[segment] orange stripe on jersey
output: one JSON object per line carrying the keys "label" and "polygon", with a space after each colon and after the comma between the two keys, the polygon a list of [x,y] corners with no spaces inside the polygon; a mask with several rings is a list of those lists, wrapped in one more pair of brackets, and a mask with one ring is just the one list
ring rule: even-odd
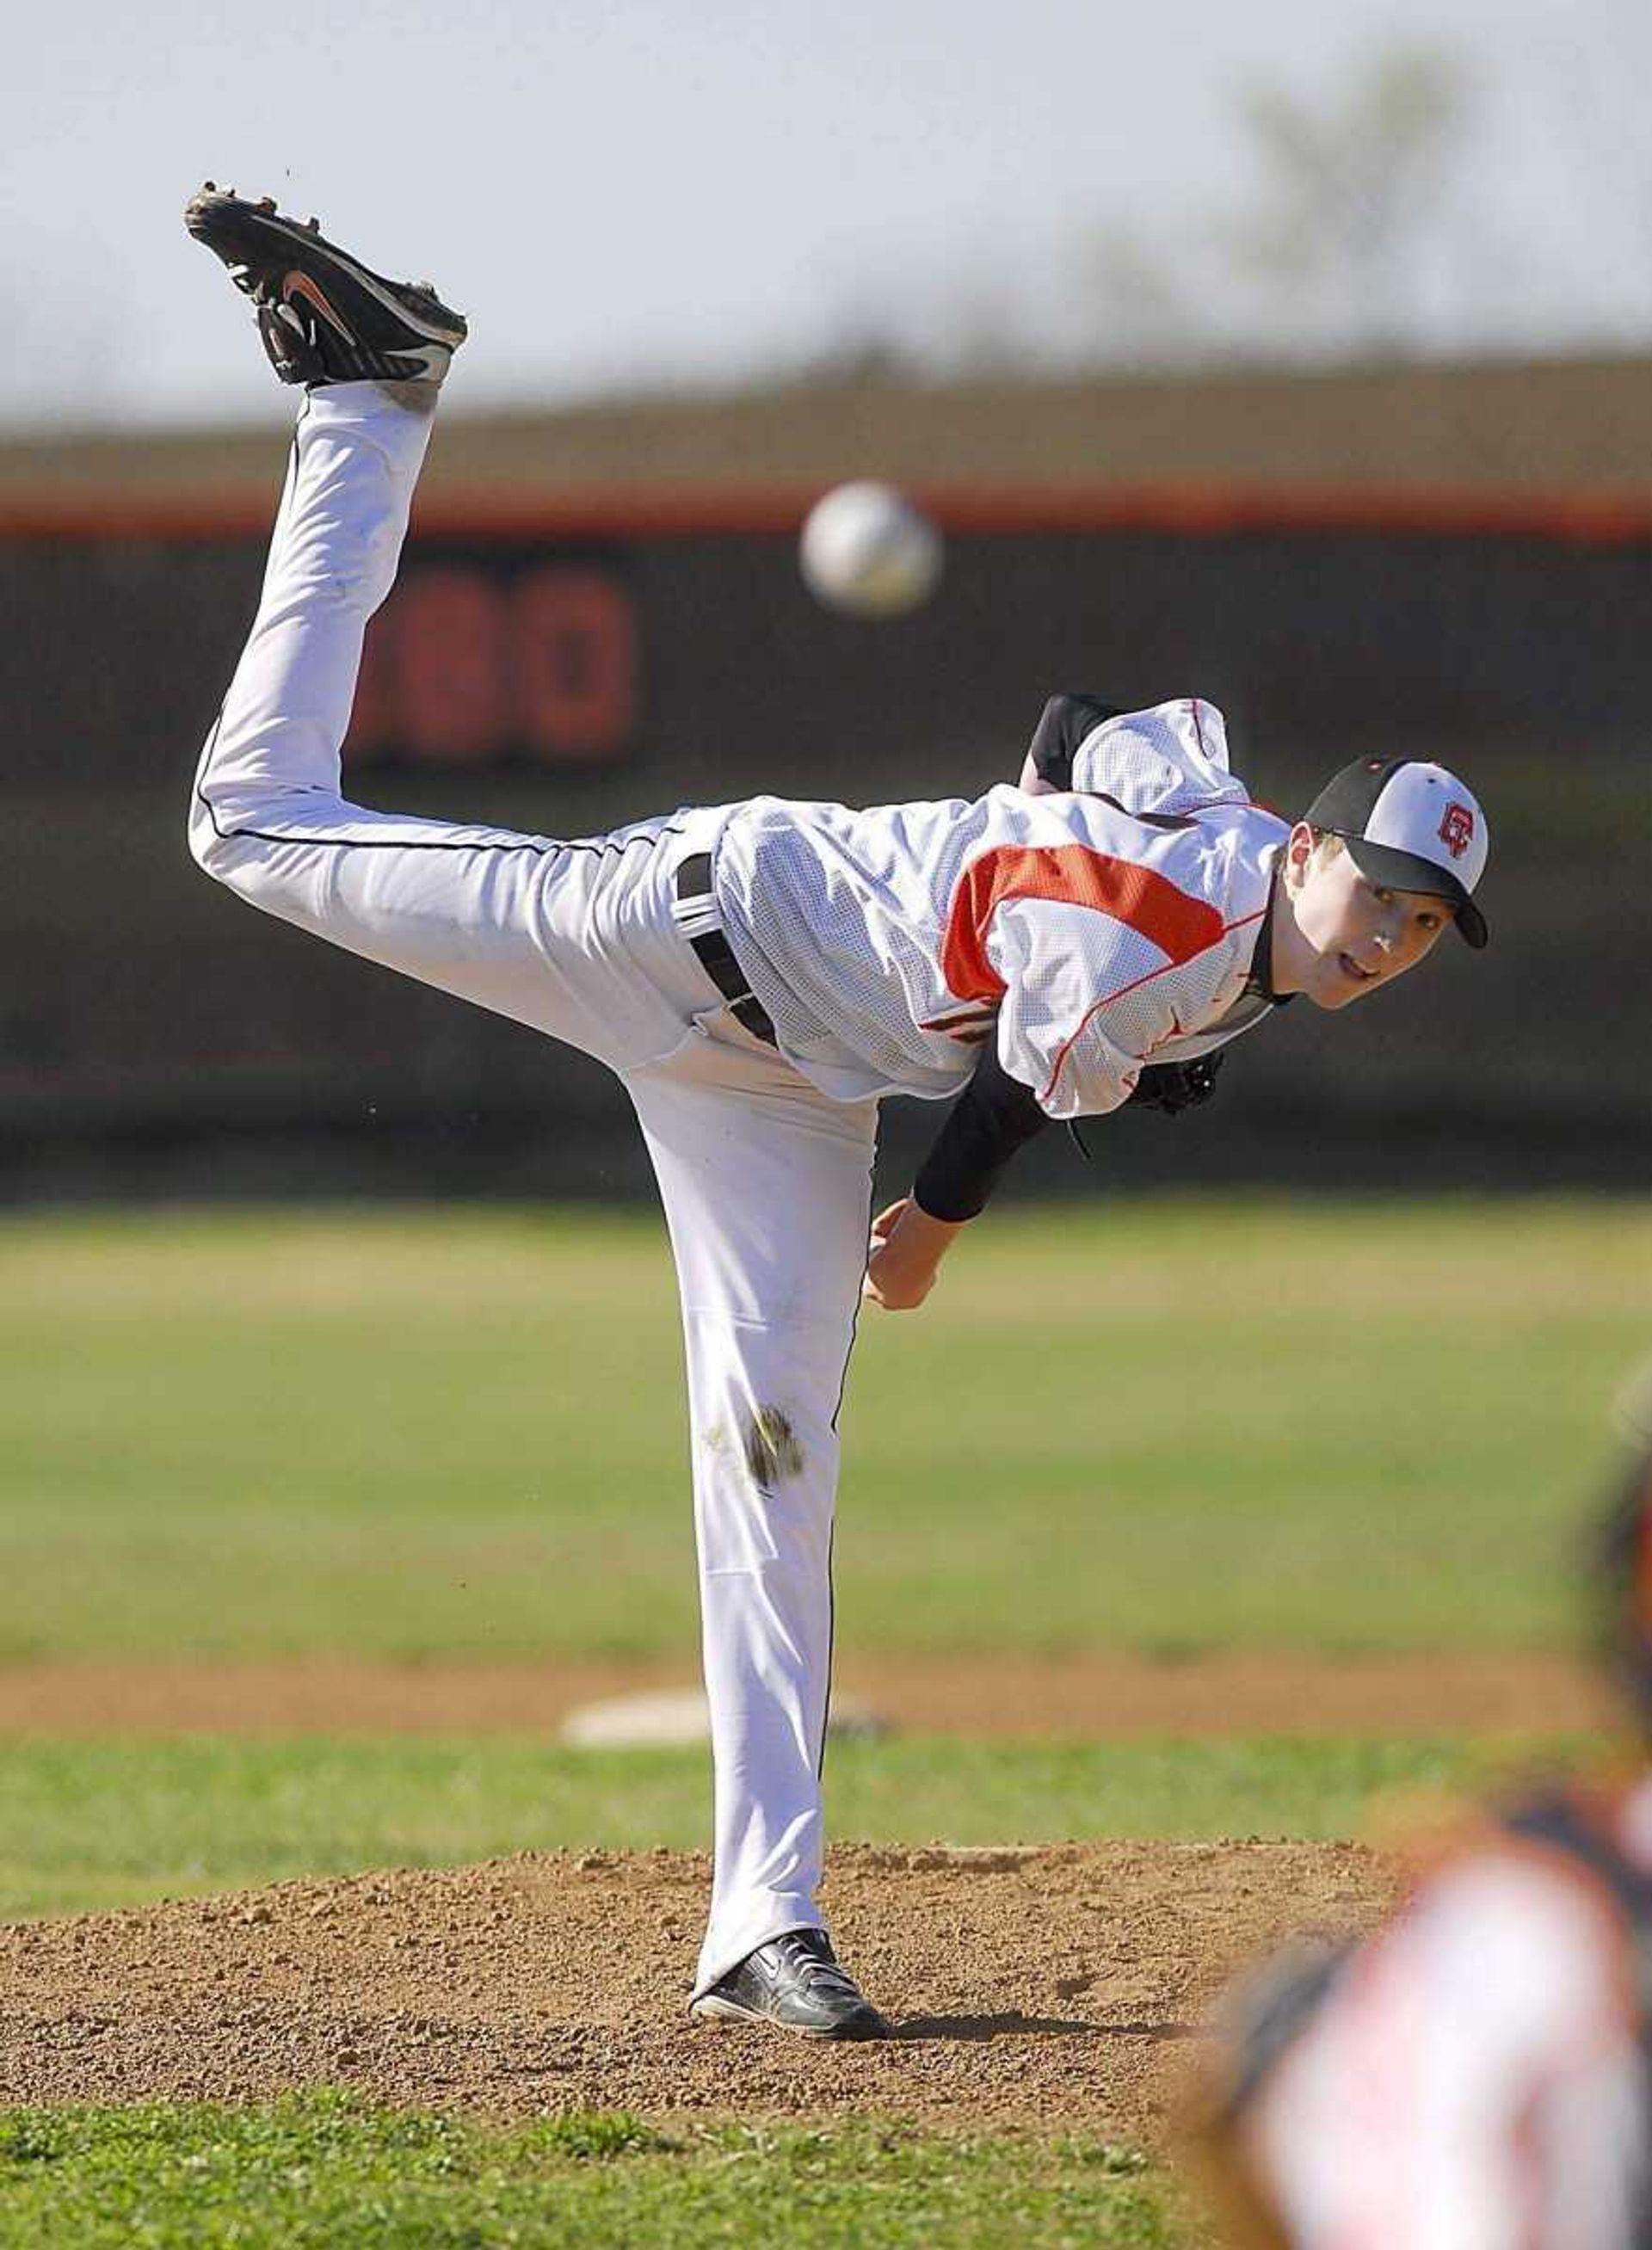
{"label": "orange stripe on jersey", "polygon": [[1093,908],[1134,929],[1169,956],[1172,966],[1190,959],[1220,938],[1225,927],[1218,909],[1185,894],[1163,875],[1081,844],[1047,847],[1001,846],[986,851],[971,863],[954,891],[940,963],[948,988],[962,997],[999,1002],[1006,987],[987,957],[986,942],[993,915],[1006,900],[1037,897]]}

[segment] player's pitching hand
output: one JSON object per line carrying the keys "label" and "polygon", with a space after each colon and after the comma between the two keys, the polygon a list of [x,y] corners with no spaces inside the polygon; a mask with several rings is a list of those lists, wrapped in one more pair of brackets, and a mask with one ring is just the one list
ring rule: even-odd
{"label": "player's pitching hand", "polygon": [[923,1302],[933,1287],[940,1260],[962,1225],[933,1218],[908,1197],[884,1210],[873,1221],[867,1268],[862,1291],[863,1298],[888,1311],[914,1309]]}

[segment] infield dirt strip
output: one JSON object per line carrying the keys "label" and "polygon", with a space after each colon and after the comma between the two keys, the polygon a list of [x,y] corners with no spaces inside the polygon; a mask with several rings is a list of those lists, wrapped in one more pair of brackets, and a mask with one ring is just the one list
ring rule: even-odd
{"label": "infield dirt strip", "polygon": [[1293,1928],[1343,1932],[1366,1926],[1393,1893],[1393,1867],[1354,1845],[1215,1841],[982,1850],[842,1848],[832,1855],[824,1903],[855,1967],[895,2023],[895,2037],[870,2046],[821,2046],[743,2026],[697,2025],[683,2010],[709,1874],[704,1858],[685,1853],[525,1855],[466,1868],[288,1883],[256,1892],[0,1930],[8,2003],[0,2015],[0,2100],[10,2104],[180,2096],[245,2100],[324,2082],[393,2103],[450,2104],[505,2116],[619,2107],[645,2115],[824,2117],[861,2112],[964,2128],[1033,2126],[1154,2143],[1172,2122],[1206,2004],[1232,1968]]}
{"label": "infield dirt strip", "polygon": [[[1155,1736],[1476,1734],[1595,1729],[1611,1718],[1595,1674],[1570,1655],[1542,1652],[1429,1652],[1336,1656],[1286,1651],[1206,1653],[1182,1658],[1091,1650],[1061,1657],[1018,1653],[845,1658],[835,1685],[903,1732],[999,1739],[1122,1739]],[[580,1704],[634,1692],[694,1684],[693,1655],[672,1662],[570,1660],[400,1665],[319,1658],[284,1661],[85,1660],[0,1666],[0,1735],[92,1736],[550,1733]]]}

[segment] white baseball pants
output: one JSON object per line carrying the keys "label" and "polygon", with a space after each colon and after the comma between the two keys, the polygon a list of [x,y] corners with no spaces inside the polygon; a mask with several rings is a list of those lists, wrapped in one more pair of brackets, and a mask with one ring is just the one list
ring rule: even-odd
{"label": "white baseball pants", "polygon": [[570,842],[368,811],[342,799],[339,763],[367,622],[391,589],[432,420],[369,383],[312,393],[303,406],[254,625],[197,771],[189,835],[197,863],[252,904],[373,960],[569,1042],[613,1067],[630,1092],[657,1175],[679,1277],[687,1354],[696,1533],[715,1772],[715,1871],[711,1910],[695,1991],[703,1991],[756,1946],[789,1929],[817,1925],[822,1839],[819,1776],[832,1660],[831,1537],[839,1453],[836,1425],[866,1260],[876,1103],[833,1103],[734,1020],[673,919],[674,870],[683,857],[714,849],[724,814],[695,809]]}

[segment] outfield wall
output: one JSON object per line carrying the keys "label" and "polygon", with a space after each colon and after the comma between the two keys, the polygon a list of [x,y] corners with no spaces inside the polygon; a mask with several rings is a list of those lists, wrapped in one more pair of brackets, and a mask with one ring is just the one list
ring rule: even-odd
{"label": "outfield wall", "polygon": [[[944,589],[912,619],[874,626],[826,616],[804,592],[791,559],[801,493],[587,497],[575,508],[450,497],[420,514],[401,584],[373,628],[349,753],[351,789],[367,802],[576,835],[674,804],[772,791],[862,801],[972,792],[1013,774],[1046,694],[1080,686],[1125,704],[1195,691],[1227,709],[1239,769],[1263,800],[1294,810],[1333,767],[1364,751],[1413,751],[1458,763],[1486,800],[1495,839],[1485,895],[1495,943],[1477,959],[1461,948],[1344,1027],[1292,1017],[1234,1052],[1219,1108],[1173,1126],[1129,1120],[1109,1130],[1107,1171],[1339,1181],[1645,1181],[1652,1169],[1652,1030],[1641,984],[1649,821],[1644,728],[1652,701],[1652,512],[1607,499],[1158,490],[929,494],[950,535]],[[251,615],[262,558],[260,512],[141,503],[120,515],[53,504],[0,516],[1,673],[9,732],[0,793],[12,846],[0,918],[10,974],[0,998],[0,1194],[207,1191],[631,1192],[643,1179],[615,1091],[584,1061],[253,916],[196,874],[182,845],[188,776]],[[1030,1175],[1071,1184],[1072,1158],[1042,1149]],[[894,1163],[929,1122],[893,1120]]]}

